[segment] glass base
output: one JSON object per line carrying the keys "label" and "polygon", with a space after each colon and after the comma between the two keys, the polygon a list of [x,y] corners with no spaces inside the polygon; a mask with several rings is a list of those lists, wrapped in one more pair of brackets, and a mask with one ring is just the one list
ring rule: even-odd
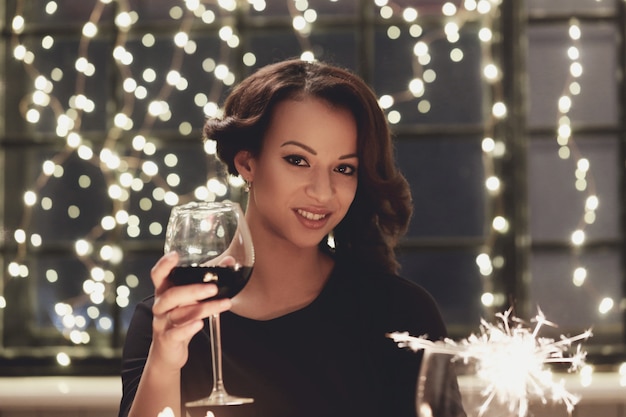
{"label": "glass base", "polygon": [[240,397],[231,395],[225,392],[213,392],[209,397],[185,403],[186,407],[221,406],[239,405],[246,404],[255,402],[253,398]]}

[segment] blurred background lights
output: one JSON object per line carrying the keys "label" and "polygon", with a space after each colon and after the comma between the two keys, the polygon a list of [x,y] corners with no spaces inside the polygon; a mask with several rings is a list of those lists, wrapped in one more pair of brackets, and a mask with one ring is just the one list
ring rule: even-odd
{"label": "blurred background lights", "polygon": [[601,300],[598,309],[601,314],[606,314],[612,310],[614,306],[614,302],[612,298],[608,297],[606,297]]}
{"label": "blurred background lights", "polygon": [[496,176],[491,176],[486,179],[485,183],[486,187],[489,191],[493,193],[499,191],[500,189],[500,179]]}
{"label": "blurred background lights", "polygon": [[584,243],[586,236],[585,232],[582,230],[577,230],[572,233],[571,237],[571,241],[573,245],[578,246],[582,245]]}
{"label": "blurred background lights", "polygon": [[618,373],[620,378],[619,384],[621,385],[619,386],[625,387],[626,385],[626,362],[622,362],[618,369]]}
{"label": "blurred background lights", "polygon": [[583,285],[587,276],[587,270],[583,267],[579,267],[574,270],[573,277],[573,282],[575,286],[579,287]]}
{"label": "blurred background lights", "polygon": [[[240,193],[245,184],[241,177],[217,177],[215,173],[183,194],[179,189],[185,184],[184,165],[175,153],[161,154],[161,143],[150,132],[150,123],[168,122],[176,112],[185,111],[170,101],[171,90],[183,91],[196,88],[188,105],[199,107],[206,117],[220,116],[219,96],[205,91],[205,85],[192,86],[191,72],[202,71],[222,88],[233,85],[237,80],[226,56],[230,50],[241,52],[241,65],[251,67],[257,64],[257,56],[242,45],[235,24],[215,26],[223,51],[216,55],[204,57],[196,69],[181,64],[183,58],[176,60],[165,70],[138,64],[140,55],[136,47],[156,48],[161,40],[151,33],[142,34],[134,44],[125,37],[140,17],[137,11],[121,7],[121,2],[113,21],[120,32],[110,53],[120,73],[122,104],[115,108],[99,108],[87,89],[79,87],[86,77],[104,76],[102,67],[96,67],[97,58],[89,48],[82,48],[71,66],[40,71],[35,67],[36,56],[18,37],[29,25],[18,13],[10,21],[13,38],[12,55],[34,74],[32,88],[22,115],[29,124],[36,125],[47,119],[47,108],[60,101],[54,94],[63,78],[77,77],[76,91],[64,98],[61,111],[54,113],[54,130],[66,146],[61,153],[64,157],[70,152],[98,167],[106,181],[107,196],[112,203],[109,211],[98,216],[92,230],[74,242],[74,254],[87,266],[82,288],[92,303],[86,310],[85,316],[74,314],[70,305],[59,303],[55,313],[70,325],[66,336],[74,345],[90,343],[91,339],[85,327],[90,319],[101,330],[110,331],[114,324],[103,305],[107,299],[124,309],[129,305],[131,290],[139,285],[138,276],[115,277],[113,265],[123,262],[124,253],[116,240],[120,234],[132,240],[146,234],[156,237],[163,235],[164,225],[148,216],[157,206],[172,206],[190,199],[210,201],[228,196],[230,191]],[[391,41],[410,36],[414,74],[401,84],[404,91],[382,93],[378,103],[386,112],[389,123],[396,124],[405,116],[402,103],[411,100],[411,110],[426,114],[433,108],[427,91],[440,83],[431,52],[432,38],[426,37],[419,4],[410,2],[402,6],[388,0],[372,0],[386,25],[384,32]],[[480,301],[486,307],[498,307],[506,301],[503,295],[492,289],[491,275],[507,261],[502,254],[494,253],[492,237],[507,233],[512,226],[499,203],[507,183],[498,175],[497,160],[507,155],[506,139],[494,133],[493,126],[508,116],[507,107],[497,88],[493,86],[481,144],[485,169],[484,185],[491,210],[486,224],[491,226],[489,243],[475,259],[484,287]],[[575,136],[569,116],[583,87],[581,78],[584,73],[579,45],[583,30],[573,19],[568,26],[569,46],[564,50],[569,61],[562,74],[567,79],[556,106],[558,127],[554,133],[560,159],[577,162],[573,174],[574,188],[584,195],[584,225],[594,224],[600,202],[594,191],[591,162],[574,149]],[[502,79],[502,68],[488,53],[495,38],[494,17],[500,2],[495,0],[466,0],[462,2],[446,2],[441,9],[443,16],[440,37],[451,45],[446,59],[453,63],[462,61],[468,52],[459,40],[464,23],[474,21],[480,25],[475,35],[486,52],[481,74],[487,83],[494,85]],[[179,57],[197,53],[202,45],[191,36],[191,25],[214,25],[220,13],[235,13],[241,3],[234,0],[217,0],[215,11],[200,0],[173,2],[167,13],[175,23],[169,39]],[[319,53],[306,39],[315,27],[320,15],[307,0],[295,0],[290,8],[292,27],[302,44],[301,60],[313,61]],[[27,245],[40,246],[43,239],[25,224],[12,234],[21,254],[6,266],[10,277],[25,278],[30,275],[26,260]],[[82,118],[88,113],[110,111],[112,115],[107,140],[93,145],[88,130],[82,131]],[[26,219],[38,205],[45,210],[57,209],[55,196],[39,195],[40,188],[33,187],[22,194]],[[47,177],[61,178],[64,174],[64,158],[48,157],[41,166],[41,173]],[[93,13],[82,26],[83,42],[93,41],[99,34],[101,14]],[[580,288],[594,278],[582,263],[573,268],[571,284]],[[198,134],[197,121],[182,121],[171,130],[184,138]],[[577,224],[569,239],[574,251],[586,242],[585,228]],[[87,208],[72,204],[62,208],[69,219],[84,219]],[[95,186],[96,176],[81,175],[76,181],[81,191]],[[616,310],[611,298],[601,298],[597,303],[600,315]],[[139,213],[147,214],[146,219],[131,214],[129,203],[139,191],[146,191],[137,201]],[[40,42],[44,50],[54,52],[58,43],[54,36],[45,35]],[[202,145],[206,157],[215,158],[217,144],[208,138]],[[244,6],[259,12],[266,10],[267,0],[248,0]],[[45,274],[48,283],[55,284],[64,280],[55,269],[48,269]],[[51,15],[60,11],[57,2],[47,1],[44,12]],[[129,130],[134,134],[126,139],[127,153],[120,150],[120,136]],[[72,362],[66,352],[56,357],[59,364],[66,366]],[[101,0],[97,7],[107,7],[113,0]],[[7,301],[0,297],[0,309]]]}
{"label": "blurred background lights", "polygon": [[57,363],[62,366],[65,367],[69,366],[71,364],[71,360],[69,355],[67,353],[63,352],[59,352],[56,356]]}
{"label": "blurred background lights", "polygon": [[500,119],[505,117],[507,113],[507,109],[505,104],[502,102],[497,102],[493,104],[492,109],[493,116]]}
{"label": "blurred background lights", "polygon": [[490,307],[493,306],[495,299],[494,295],[491,293],[486,292],[488,293],[483,293],[481,297],[481,303],[486,306]]}

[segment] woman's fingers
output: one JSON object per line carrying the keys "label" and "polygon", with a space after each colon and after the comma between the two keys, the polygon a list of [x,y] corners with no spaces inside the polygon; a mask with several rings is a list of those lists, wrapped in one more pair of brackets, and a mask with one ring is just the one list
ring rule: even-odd
{"label": "woman's fingers", "polygon": [[226,255],[217,262],[217,265],[222,266],[235,266],[237,263],[234,257],[230,255]]}
{"label": "woman's fingers", "polygon": [[227,310],[231,307],[231,302],[227,299],[222,299],[196,303],[192,305],[180,306],[174,309],[168,311],[163,314],[163,318],[165,319],[165,323],[168,328],[179,327],[184,326],[192,322],[203,319],[212,315],[220,313]]}
{"label": "woman's fingers", "polygon": [[218,293],[218,289],[216,285],[211,283],[202,283],[198,284],[193,284],[169,287],[167,290],[160,293],[158,291],[155,295],[155,301],[153,311],[156,314],[161,314],[177,307],[189,305],[195,305],[201,301],[214,296]]}
{"label": "woman's fingers", "polygon": [[178,254],[175,252],[170,252],[161,257],[153,267],[151,271],[151,277],[155,288],[155,292],[157,295],[163,292],[171,286],[167,279],[171,271],[178,263]]}
{"label": "woman's fingers", "polygon": [[203,326],[203,320],[212,315],[220,313],[231,308],[231,300],[225,299],[204,301],[218,294],[218,287],[212,283],[203,283],[175,286],[169,282],[168,277],[171,271],[178,263],[178,256],[174,251],[161,257],[153,267],[151,271],[151,276],[155,289],[154,303],[152,308],[154,337],[161,340],[167,344],[174,343],[181,343],[186,344]]}
{"label": "woman's fingers", "polygon": [[[181,287],[172,287],[160,296],[155,298],[155,302],[153,306],[153,355],[165,364],[174,368],[181,368],[186,361],[188,356],[187,350],[189,342],[204,326],[204,319],[212,315],[220,313],[232,307],[229,299],[224,299],[205,301],[196,301],[190,304],[176,306],[168,308],[169,302],[177,297],[168,297]],[[197,290],[195,297],[202,298],[215,295],[216,290],[203,293]],[[211,284],[199,284],[200,287],[215,286]]]}
{"label": "woman's fingers", "polygon": [[160,258],[152,269],[151,276],[155,289],[155,296],[152,309],[153,315],[153,343],[151,353],[157,360],[168,366],[176,369],[182,367],[188,358],[188,344],[192,337],[204,327],[204,319],[212,315],[220,313],[232,307],[229,299],[202,301],[218,295],[218,287],[212,283],[203,283],[175,286],[169,282],[168,277],[171,271],[178,264],[178,255],[174,253],[169,253]]}

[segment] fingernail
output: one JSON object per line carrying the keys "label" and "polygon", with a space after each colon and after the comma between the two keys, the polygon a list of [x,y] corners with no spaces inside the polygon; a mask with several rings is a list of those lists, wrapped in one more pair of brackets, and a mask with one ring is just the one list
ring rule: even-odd
{"label": "fingernail", "polygon": [[218,290],[218,289],[216,285],[212,283],[209,283],[205,285],[203,290],[205,294],[209,295],[209,296],[217,294]]}

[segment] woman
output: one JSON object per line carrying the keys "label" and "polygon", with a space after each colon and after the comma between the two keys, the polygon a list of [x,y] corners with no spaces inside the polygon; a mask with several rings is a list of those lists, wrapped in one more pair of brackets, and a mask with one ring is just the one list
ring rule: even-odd
{"label": "woman", "polygon": [[[217,142],[218,155],[233,175],[241,175],[250,186],[246,214],[257,256],[249,284],[233,300],[199,301],[217,293],[213,283],[172,288],[165,279],[177,260],[175,254],[166,254],[151,270],[156,294],[138,305],[126,339],[122,377],[125,389],[119,416],[155,416],[167,406],[184,417],[184,403],[207,395],[211,388],[210,349],[204,319],[221,312],[225,386],[231,394],[255,398],[254,404],[213,409],[217,417],[229,415],[280,417],[327,416],[415,416],[415,390],[421,355],[400,348],[386,336],[389,332],[404,331],[438,340],[446,335],[445,327],[434,301],[422,288],[398,276],[394,246],[407,227],[412,210],[409,186],[394,164],[392,144],[386,119],[369,87],[353,73],[327,64],[290,60],[264,67],[243,81],[226,99],[223,118],[207,120],[204,136]],[[207,410],[186,410],[204,416]]]}

